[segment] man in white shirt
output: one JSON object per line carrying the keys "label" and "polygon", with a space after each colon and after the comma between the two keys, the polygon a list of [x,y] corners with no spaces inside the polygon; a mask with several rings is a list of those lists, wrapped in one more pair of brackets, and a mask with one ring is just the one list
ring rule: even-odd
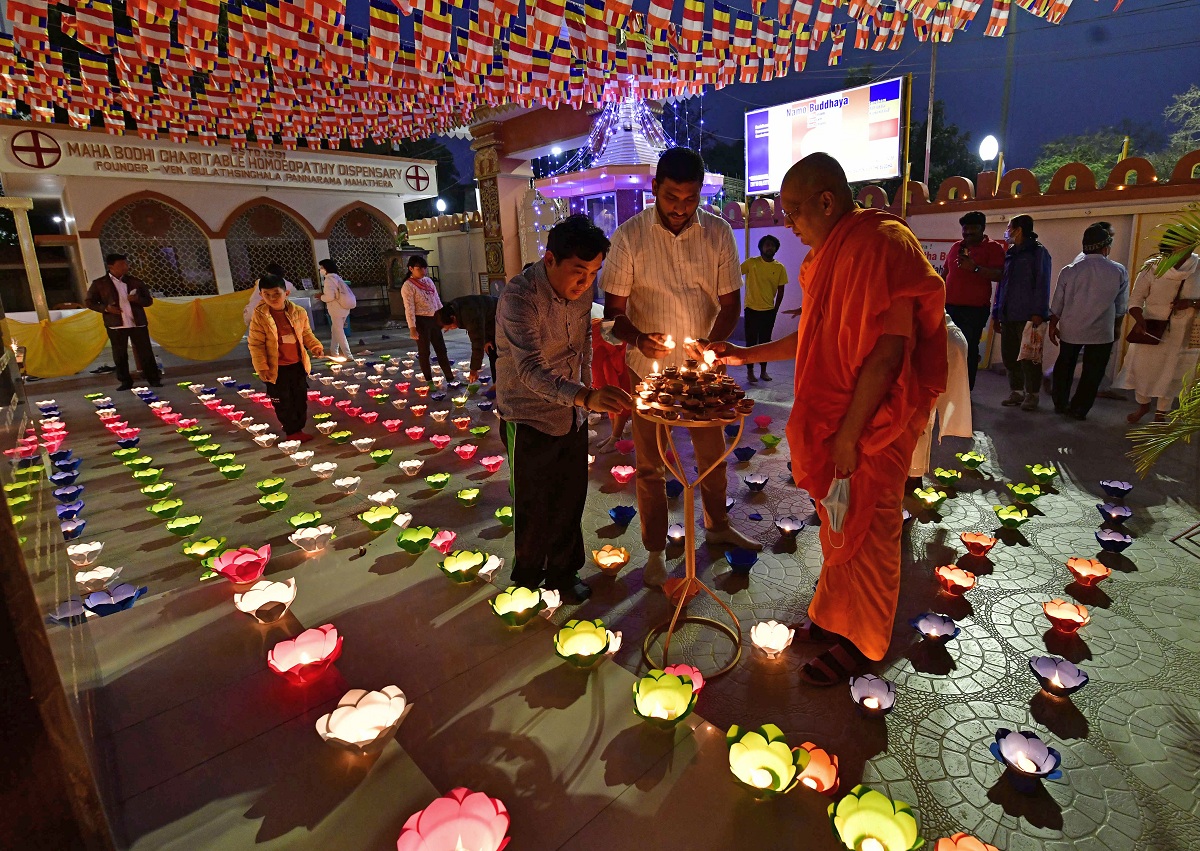
{"label": "man in white shirt", "polygon": [[132,344],[144,376],[150,386],[161,387],[161,374],[150,343],[145,308],[153,304],[153,298],[147,285],[128,273],[129,264],[125,255],[113,253],[105,257],[107,274],[96,279],[91,283],[85,299],[85,307],[101,313],[110,340],[116,375],[119,381],[118,390],[129,390],[133,386],[128,361],[128,344]]}
{"label": "man in white shirt", "polygon": [[[686,339],[724,341],[733,331],[739,318],[741,281],[738,252],[730,226],[721,218],[699,209],[705,167],[698,153],[685,148],[672,148],[659,159],[653,186],[655,205],[626,221],[615,231],[602,274],[607,319],[614,320],[612,334],[628,344],[627,362],[635,384],[658,362],[662,367],[683,365]],[[668,521],[664,464],[657,445],[655,424],[635,415],[633,425],[637,472],[637,496],[643,543],[649,553],[642,580],[649,586],[662,586],[668,576],[663,557]],[[708,544],[760,550],[762,545],[731,527],[725,507],[727,478],[723,467],[707,476],[700,485]],[[690,429],[697,466],[704,471],[726,450],[721,428]]]}

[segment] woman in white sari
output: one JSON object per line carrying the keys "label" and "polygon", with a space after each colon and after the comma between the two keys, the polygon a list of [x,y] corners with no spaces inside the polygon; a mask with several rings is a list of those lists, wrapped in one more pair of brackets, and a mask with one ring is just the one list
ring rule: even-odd
{"label": "woman in white sari", "polygon": [[1173,267],[1160,276],[1154,272],[1158,257],[1151,258],[1142,268],[1134,283],[1129,304],[1129,314],[1135,321],[1134,333],[1161,338],[1158,344],[1130,343],[1122,369],[1113,386],[1134,390],[1139,407],[1126,418],[1131,423],[1138,423],[1149,411],[1157,398],[1155,421],[1163,422],[1181,390],[1184,379],[1194,371],[1200,358],[1200,324],[1195,321],[1200,303],[1200,256],[1192,254],[1183,258]]}

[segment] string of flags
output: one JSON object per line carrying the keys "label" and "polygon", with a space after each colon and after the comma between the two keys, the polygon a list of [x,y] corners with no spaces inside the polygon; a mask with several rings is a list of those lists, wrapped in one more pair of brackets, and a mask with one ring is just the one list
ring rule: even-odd
{"label": "string of flags", "polygon": [[[779,0],[772,10],[766,0],[750,0],[750,12],[716,0],[650,0],[644,12],[623,0],[371,0],[366,30],[348,24],[344,0],[128,0],[122,9],[105,0],[52,4],[45,0],[7,0],[8,33],[0,33],[0,114],[13,114],[22,103],[37,121],[65,120],[81,130],[101,121],[109,132],[212,144],[225,137],[235,147],[279,143],[292,150],[302,138],[309,147],[422,138],[470,124],[476,109],[506,105],[581,108],[626,100],[684,97],[733,84],[765,81],[802,71],[828,41],[827,65],[840,64],[851,32],[854,50],[898,50],[909,29],[919,42],[948,42],[971,26],[984,0]],[[1055,24],[1063,19],[1073,0],[992,0],[984,35],[1004,36],[1012,5]]]}

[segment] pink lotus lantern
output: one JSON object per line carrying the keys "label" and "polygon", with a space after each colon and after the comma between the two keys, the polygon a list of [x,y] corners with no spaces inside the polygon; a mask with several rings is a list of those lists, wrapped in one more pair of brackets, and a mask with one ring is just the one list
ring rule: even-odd
{"label": "pink lotus lantern", "polygon": [[971,555],[978,557],[983,557],[987,555],[997,542],[997,539],[981,532],[965,532],[960,534],[960,539]]}
{"label": "pink lotus lantern", "polygon": [[676,664],[664,668],[664,673],[676,676],[688,676],[691,681],[693,692],[698,693],[703,689],[705,682],[702,672],[693,666],[685,664]]}
{"label": "pink lotus lantern", "polygon": [[335,402],[334,406],[340,409],[345,410],[352,405],[352,400],[348,399],[343,399]]}
{"label": "pink lotus lantern", "polygon": [[754,423],[757,428],[764,429],[768,428],[772,423],[772,418],[768,415],[759,415],[754,418]]}
{"label": "pink lotus lantern", "polygon": [[459,431],[464,430],[470,427],[471,419],[469,416],[461,416],[453,419],[451,421]]}
{"label": "pink lotus lantern", "polygon": [[307,401],[316,401],[321,395],[319,390],[308,390],[306,395]]}
{"label": "pink lotus lantern", "polygon": [[226,417],[232,422],[238,423],[247,416],[244,411],[234,410],[227,414]]}
{"label": "pink lotus lantern", "polygon": [[390,419],[383,421],[383,425],[387,431],[393,433],[399,430],[403,423],[403,421],[399,419]]}
{"label": "pink lotus lantern", "polygon": [[347,415],[353,417],[360,417],[363,411],[363,408],[355,406],[350,407],[346,407],[344,410]]}
{"label": "pink lotus lantern", "polygon": [[504,460],[503,456],[497,455],[492,456],[486,456],[480,459],[480,464],[486,469],[488,473],[496,473],[501,467]]}
{"label": "pink lotus lantern", "polygon": [[425,432],[425,428],[420,426],[414,426],[406,429],[405,433],[411,440],[416,441],[420,440],[423,436]]}
{"label": "pink lotus lantern", "polygon": [[166,424],[179,426],[181,415],[177,413],[166,413],[161,415],[161,420]]}
{"label": "pink lotus lantern", "polygon": [[194,418],[182,418],[178,420],[177,425],[180,428],[189,428],[198,424],[198,419]]}
{"label": "pink lotus lantern", "polygon": [[465,788],[457,788],[410,817],[405,823],[397,844],[397,851],[458,851],[465,848],[474,851],[501,851],[509,842],[508,832],[510,820],[507,810],[502,802],[481,792],[473,792]]}
{"label": "pink lotus lantern", "polygon": [[624,485],[630,482],[636,473],[636,468],[628,465],[619,465],[611,467],[610,473],[619,485]]}
{"label": "pink lotus lantern", "polygon": [[211,570],[237,584],[247,584],[256,582],[262,576],[271,555],[271,545],[267,544],[260,548],[242,547],[235,550],[228,550],[213,559]]}
{"label": "pink lotus lantern", "polygon": [[236,409],[236,406],[232,404],[225,404],[223,405],[218,405],[215,409],[218,413],[224,416],[232,412]]}
{"label": "pink lotus lantern", "polygon": [[319,678],[341,654],[343,639],[331,623],[315,628],[306,630],[294,638],[279,642],[268,652],[267,661],[270,669],[295,685],[305,685]]}
{"label": "pink lotus lantern", "polygon": [[628,454],[634,451],[635,446],[633,440],[627,439],[623,439],[615,442],[614,447],[616,451],[622,454]]}
{"label": "pink lotus lantern", "polygon": [[1058,597],[1042,604],[1045,615],[1056,630],[1068,635],[1076,633],[1090,622],[1090,615],[1086,607],[1082,605],[1068,602]]}
{"label": "pink lotus lantern", "polygon": [[461,444],[454,449],[455,454],[459,456],[463,461],[469,460],[474,457],[478,449],[476,444],[467,443],[465,444]]}
{"label": "pink lotus lantern", "polygon": [[976,584],[976,577],[974,573],[956,567],[951,565],[935,567],[935,575],[943,591],[948,594],[957,596],[964,594],[974,588]]}
{"label": "pink lotus lantern", "polygon": [[335,398],[331,395],[318,395],[317,401],[323,406],[328,407],[333,404]]}
{"label": "pink lotus lantern", "polygon": [[403,394],[408,392],[410,388],[410,382],[395,382],[394,387],[397,392]]}
{"label": "pink lotus lantern", "polygon": [[447,435],[441,434],[435,434],[430,437],[430,441],[439,450],[443,449],[451,442],[451,438]]}
{"label": "pink lotus lantern", "polygon": [[1111,570],[1100,561],[1086,558],[1072,557],[1066,563],[1067,568],[1078,583],[1086,587],[1094,586],[1110,576]]}
{"label": "pink lotus lantern", "polygon": [[368,412],[364,411],[359,415],[359,419],[365,423],[372,424],[378,419],[379,415],[378,411],[372,411]]}
{"label": "pink lotus lantern", "polygon": [[448,555],[451,551],[454,543],[457,538],[457,533],[450,530],[442,529],[430,541],[429,546],[439,551],[444,555]]}

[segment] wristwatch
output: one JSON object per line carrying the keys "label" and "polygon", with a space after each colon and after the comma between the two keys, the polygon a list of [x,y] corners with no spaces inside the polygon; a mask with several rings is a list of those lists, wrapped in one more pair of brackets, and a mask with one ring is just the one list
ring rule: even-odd
{"label": "wristwatch", "polygon": [[973,268],[973,273],[978,274],[980,270],[980,269],[979,265],[975,265]]}

